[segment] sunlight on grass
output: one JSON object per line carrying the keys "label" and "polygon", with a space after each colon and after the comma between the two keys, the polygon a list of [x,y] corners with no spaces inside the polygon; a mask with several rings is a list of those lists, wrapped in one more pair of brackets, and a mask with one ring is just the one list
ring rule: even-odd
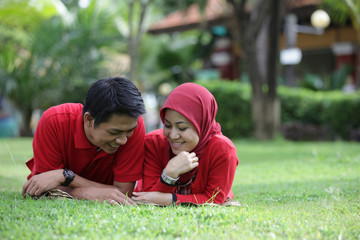
{"label": "sunlight on grass", "polygon": [[32,138],[8,138],[0,139],[0,157],[1,161],[0,176],[0,190],[19,191],[21,190],[22,186],[30,172],[24,163],[32,157]]}
{"label": "sunlight on grass", "polygon": [[0,178],[1,203],[0,212],[0,236],[4,239],[80,239],[131,239],[289,239],[360,239],[360,145],[356,143],[335,142],[309,143],[296,143],[279,140],[268,142],[260,142],[244,140],[234,141],[238,151],[239,163],[233,187],[235,198],[242,203],[242,207],[199,207],[177,206],[164,207],[144,206],[134,207],[122,206],[118,207],[89,201],[67,200],[43,200],[21,199],[20,190],[29,172],[25,166],[25,162],[32,157],[31,139],[1,139],[0,144],[0,157],[1,161]]}

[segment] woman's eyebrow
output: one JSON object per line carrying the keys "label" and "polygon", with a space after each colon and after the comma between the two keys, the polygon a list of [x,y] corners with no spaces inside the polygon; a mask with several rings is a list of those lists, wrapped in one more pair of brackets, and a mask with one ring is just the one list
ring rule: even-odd
{"label": "woman's eyebrow", "polygon": [[[179,122],[175,122],[175,124],[186,124],[186,122],[184,121],[177,121]],[[165,117],[164,120],[169,123],[170,123],[172,122],[168,121]]]}

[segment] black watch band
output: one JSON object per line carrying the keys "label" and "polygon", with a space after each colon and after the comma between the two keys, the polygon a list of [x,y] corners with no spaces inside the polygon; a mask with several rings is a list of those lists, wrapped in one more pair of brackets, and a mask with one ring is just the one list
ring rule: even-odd
{"label": "black watch band", "polygon": [[67,186],[74,180],[75,176],[74,172],[72,170],[68,169],[64,169],[63,174],[65,178],[65,181],[60,185],[65,186]]}

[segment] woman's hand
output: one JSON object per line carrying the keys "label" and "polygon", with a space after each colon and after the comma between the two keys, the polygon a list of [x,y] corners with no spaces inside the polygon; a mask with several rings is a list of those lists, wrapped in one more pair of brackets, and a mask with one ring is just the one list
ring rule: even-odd
{"label": "woman's hand", "polygon": [[133,192],[133,197],[131,198],[135,201],[139,201],[143,202],[152,203],[158,204],[164,206],[168,206],[172,204],[173,203],[172,199],[172,195],[171,193],[153,192]]}
{"label": "woman's hand", "polygon": [[196,153],[194,152],[191,153],[183,151],[169,161],[165,169],[165,173],[169,176],[173,178],[177,178],[178,176],[182,174],[190,171],[199,165],[198,161],[198,157],[196,157]]}

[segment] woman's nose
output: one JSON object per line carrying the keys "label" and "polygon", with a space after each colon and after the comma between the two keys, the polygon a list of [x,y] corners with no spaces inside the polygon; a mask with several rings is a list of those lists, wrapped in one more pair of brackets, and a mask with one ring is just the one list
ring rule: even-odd
{"label": "woman's nose", "polygon": [[170,129],[169,137],[172,139],[177,139],[179,136],[178,132],[174,129],[172,129],[171,131]]}

